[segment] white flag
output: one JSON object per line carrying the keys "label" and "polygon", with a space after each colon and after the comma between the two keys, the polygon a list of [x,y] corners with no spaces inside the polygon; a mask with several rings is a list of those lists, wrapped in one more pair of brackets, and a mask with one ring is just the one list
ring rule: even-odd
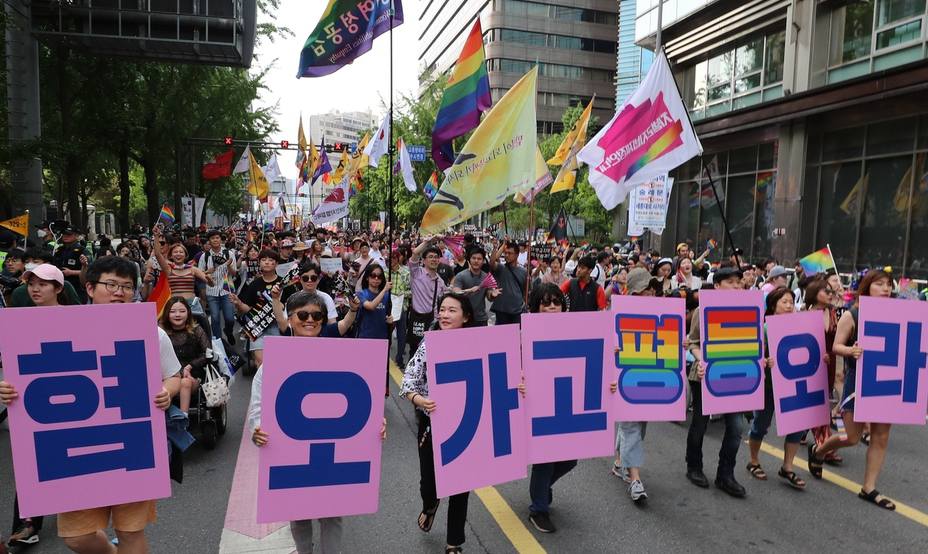
{"label": "white flag", "polygon": [[232,172],[234,174],[245,173],[250,170],[250,146],[246,146],[246,148],[242,155],[242,156],[235,166]]}
{"label": "white flag", "polygon": [[348,187],[351,176],[346,175],[336,188],[332,190],[328,196],[314,209],[312,216],[312,222],[316,225],[323,225],[337,221],[347,216],[349,212],[349,200]]}
{"label": "white flag", "polygon": [[412,163],[407,149],[403,140],[397,138],[397,146],[399,154],[399,159],[397,163],[397,168],[394,169],[394,173],[398,172],[402,174],[405,186],[411,193],[416,193],[418,189],[414,176]]}
{"label": "white flag", "polygon": [[702,147],[689,120],[686,109],[681,99],[666,56],[662,53],[657,56],[644,80],[611,120],[577,155],[580,160],[590,166],[589,180],[604,207],[611,210],[624,200],[630,190],[674,169],[702,152]]}
{"label": "white flag", "polygon": [[276,152],[271,155],[271,156],[267,164],[263,169],[265,176],[269,183],[275,182],[281,175],[281,171],[278,163],[277,156]]}
{"label": "white flag", "polygon": [[369,165],[373,167],[377,167],[381,157],[386,154],[391,140],[390,123],[390,113],[388,112],[384,117],[379,129],[368,143],[364,149],[363,154],[369,157]]}

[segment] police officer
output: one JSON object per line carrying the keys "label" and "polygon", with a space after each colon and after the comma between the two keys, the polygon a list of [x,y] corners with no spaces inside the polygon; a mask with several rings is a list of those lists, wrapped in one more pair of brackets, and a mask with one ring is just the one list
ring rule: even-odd
{"label": "police officer", "polygon": [[90,253],[81,238],[80,233],[70,224],[62,229],[60,239],[60,245],[53,256],[53,264],[60,268],[65,276],[66,281],[70,282],[78,294],[82,303],[86,302],[86,294],[81,283],[81,276],[83,268],[89,264]]}

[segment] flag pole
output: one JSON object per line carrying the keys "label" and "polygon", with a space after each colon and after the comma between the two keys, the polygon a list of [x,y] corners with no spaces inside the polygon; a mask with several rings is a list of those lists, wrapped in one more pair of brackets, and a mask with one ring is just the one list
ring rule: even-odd
{"label": "flag pole", "polygon": [[[390,121],[389,125],[390,139],[388,144],[389,162],[388,170],[389,188],[389,228],[387,238],[387,242],[389,246],[391,259],[392,255],[394,226],[394,167],[395,139],[393,127],[393,63],[394,59],[393,36],[393,32],[395,13],[395,3],[391,0],[390,9],[390,23],[389,42],[390,46],[389,79],[389,92],[390,96],[389,105],[389,115]],[[391,260],[387,260],[387,264],[389,272],[389,278],[392,282],[392,274],[393,272]]]}
{"label": "flag pole", "polygon": [[525,282],[524,299],[525,304],[528,305],[529,286],[532,268],[531,265],[531,258],[534,244],[535,234],[535,211],[534,207],[535,203],[535,195],[533,195],[530,205],[530,223],[529,227],[531,234],[529,238],[529,251],[526,258],[528,261],[527,273]]}
{"label": "flag pole", "polygon": [[829,256],[832,262],[836,275],[838,274],[838,269],[835,260],[833,256],[833,253],[829,243],[826,243],[826,247],[827,247],[829,252]]}

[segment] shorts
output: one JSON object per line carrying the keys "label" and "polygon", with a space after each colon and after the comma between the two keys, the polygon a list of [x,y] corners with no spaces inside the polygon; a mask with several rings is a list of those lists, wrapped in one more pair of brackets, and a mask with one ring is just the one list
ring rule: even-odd
{"label": "shorts", "polygon": [[110,519],[112,516],[112,525],[115,530],[125,532],[134,532],[143,531],[147,525],[156,521],[156,500],[148,500],[113,506],[74,511],[58,514],[57,519],[58,536],[62,538],[70,538],[88,535],[107,528],[110,524]]}
{"label": "shorts", "polygon": [[280,336],[279,328],[275,319],[259,338],[250,342],[249,351],[263,350],[264,348],[263,343],[266,336]]}
{"label": "shorts", "polygon": [[856,388],[856,371],[852,369],[846,369],[844,379],[841,408],[842,413],[846,411],[854,412],[855,408]]}

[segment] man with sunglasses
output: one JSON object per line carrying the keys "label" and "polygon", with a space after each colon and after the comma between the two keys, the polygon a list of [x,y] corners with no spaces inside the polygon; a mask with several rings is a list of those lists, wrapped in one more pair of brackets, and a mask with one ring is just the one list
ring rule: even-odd
{"label": "man with sunglasses", "polygon": [[592,278],[592,271],[596,266],[596,262],[592,256],[588,255],[583,257],[577,262],[576,277],[564,282],[560,287],[568,302],[568,311],[573,312],[594,311],[605,310],[607,305],[605,294],[602,287]]}
{"label": "man with sunglasses", "polygon": [[[337,322],[338,315],[334,301],[330,295],[318,289],[322,273],[320,266],[314,262],[307,261],[302,264],[298,268],[300,283],[302,291],[318,295],[324,302],[326,307],[327,323],[331,324]],[[290,297],[299,292],[289,294],[282,298],[282,302],[286,304]]]}

